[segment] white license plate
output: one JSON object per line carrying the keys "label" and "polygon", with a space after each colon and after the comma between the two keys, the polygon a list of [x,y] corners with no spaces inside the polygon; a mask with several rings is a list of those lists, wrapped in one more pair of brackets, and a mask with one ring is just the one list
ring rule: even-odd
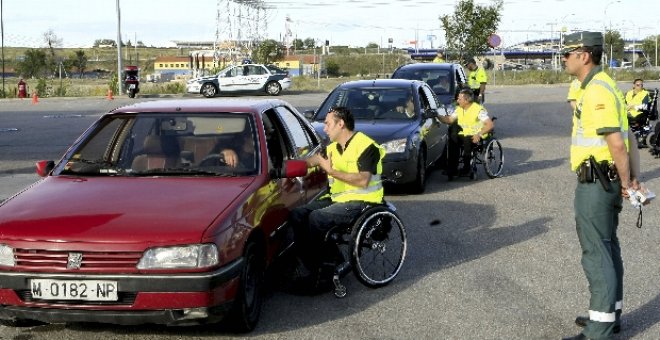
{"label": "white license plate", "polygon": [[88,280],[62,280],[40,279],[33,279],[29,281],[33,298],[48,300],[74,300],[97,301],[118,301],[118,286],[116,281]]}
{"label": "white license plate", "polygon": [[135,89],[136,87],[136,85],[134,84],[130,84],[129,87],[129,89]]}

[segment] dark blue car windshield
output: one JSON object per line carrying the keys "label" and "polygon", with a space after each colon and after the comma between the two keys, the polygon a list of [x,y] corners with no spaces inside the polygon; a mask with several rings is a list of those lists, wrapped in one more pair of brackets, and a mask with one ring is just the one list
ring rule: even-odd
{"label": "dark blue car windshield", "polygon": [[349,108],[354,116],[355,120],[364,120],[385,119],[406,120],[415,119],[416,114],[414,108],[414,104],[413,95],[410,87],[401,87],[379,88],[370,87],[368,88],[357,88],[337,89],[331,93],[318,112],[315,118],[318,121],[323,121],[332,107],[339,106],[343,106]]}

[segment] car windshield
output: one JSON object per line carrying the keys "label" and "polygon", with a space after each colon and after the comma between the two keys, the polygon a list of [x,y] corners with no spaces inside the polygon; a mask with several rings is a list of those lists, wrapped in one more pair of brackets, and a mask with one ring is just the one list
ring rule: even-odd
{"label": "car windshield", "polygon": [[323,121],[326,115],[332,107],[341,106],[348,107],[354,115],[355,120],[372,120],[381,119],[410,120],[416,118],[416,112],[414,108],[414,99],[410,87],[384,87],[380,88],[372,87],[366,88],[339,88],[332,92],[319,110],[315,118],[317,120]]}
{"label": "car windshield", "polygon": [[252,115],[231,113],[220,114],[178,113],[174,115],[170,113],[150,113],[148,114],[107,115],[80,141],[76,143],[56,169],[55,174],[86,176],[251,176],[256,174],[259,169],[257,140]]}
{"label": "car windshield", "polygon": [[420,80],[426,82],[433,90],[437,95],[454,94],[454,86],[452,80],[451,69],[410,69],[402,68],[396,72],[393,78],[402,79]]}

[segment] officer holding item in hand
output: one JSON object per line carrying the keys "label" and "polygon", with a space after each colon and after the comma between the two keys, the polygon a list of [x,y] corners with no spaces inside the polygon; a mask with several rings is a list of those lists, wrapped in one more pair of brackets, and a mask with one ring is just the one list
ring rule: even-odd
{"label": "officer holding item in hand", "polygon": [[623,301],[623,266],[619,241],[617,236],[618,216],[622,207],[622,198],[628,198],[628,188],[641,189],[636,179],[639,172],[638,158],[627,150],[637,151],[629,145],[627,116],[622,92],[618,89],[616,84],[602,69],[600,63],[603,51],[603,35],[599,32],[577,32],[566,36],[562,53],[567,73],[576,76],[581,83],[581,92],[576,100],[576,106],[573,112],[573,127],[570,154],[571,169],[577,174],[578,180],[574,203],[577,233],[582,250],[582,265],[588,281],[591,294],[588,317],[578,317],[574,322],[585,329],[580,334],[566,339],[607,339],[620,330]]}

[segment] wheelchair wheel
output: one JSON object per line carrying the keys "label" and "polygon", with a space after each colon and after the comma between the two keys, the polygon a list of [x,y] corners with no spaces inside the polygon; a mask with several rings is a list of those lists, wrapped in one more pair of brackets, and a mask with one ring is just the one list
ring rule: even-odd
{"label": "wheelchair wheel", "polygon": [[490,178],[495,178],[500,176],[503,168],[503,151],[500,142],[496,139],[494,139],[489,142],[484,151],[483,157],[484,167],[487,174]]}
{"label": "wheelchair wheel", "polygon": [[352,233],[351,260],[353,271],[359,281],[365,285],[372,288],[384,286],[394,279],[402,267],[406,255],[407,243],[406,233],[403,224],[396,214],[384,206],[378,206],[365,211],[357,221]]}

